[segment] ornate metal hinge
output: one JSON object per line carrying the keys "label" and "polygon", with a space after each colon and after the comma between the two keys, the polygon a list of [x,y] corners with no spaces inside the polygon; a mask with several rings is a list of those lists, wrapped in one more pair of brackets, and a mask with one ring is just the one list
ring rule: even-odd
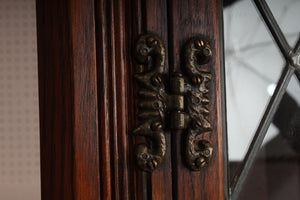
{"label": "ornate metal hinge", "polygon": [[151,34],[145,34],[140,36],[137,42],[135,50],[135,57],[139,64],[148,64],[148,69],[144,72],[135,74],[135,78],[140,85],[138,93],[139,99],[138,103],[140,124],[132,133],[136,136],[145,136],[150,139],[149,144],[138,144],[135,151],[138,166],[143,170],[151,172],[160,167],[165,159],[166,151],[166,142],[165,131],[169,129],[178,130],[184,130],[184,156],[187,166],[192,170],[196,171],[208,165],[212,156],[213,147],[209,141],[198,139],[197,136],[205,132],[211,132],[212,126],[208,118],[210,112],[207,106],[209,103],[209,91],[208,84],[211,78],[211,73],[203,70],[200,66],[209,62],[212,53],[208,41],[200,37],[194,37],[187,41],[184,48],[184,74],[180,73],[175,73],[170,77],[170,81],[168,87],[168,92],[166,92],[165,77],[165,47],[163,42],[157,35]]}

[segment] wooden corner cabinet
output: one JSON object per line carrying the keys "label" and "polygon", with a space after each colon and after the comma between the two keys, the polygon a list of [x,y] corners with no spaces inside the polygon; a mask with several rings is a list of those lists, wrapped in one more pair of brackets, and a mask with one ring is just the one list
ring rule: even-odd
{"label": "wooden corner cabinet", "polygon": [[[222,1],[214,0],[59,0],[47,1],[37,0],[38,63],[39,79],[41,166],[42,200],[65,200],[69,199],[82,200],[118,199],[123,200],[201,200],[218,200],[227,198],[226,147],[226,126],[224,73],[223,58]],[[156,73],[160,85],[163,81],[167,99],[177,95],[170,95],[173,86],[172,77],[177,74],[184,74],[184,86],[190,89],[198,87],[201,101],[196,107],[196,114],[184,114],[186,121],[173,120],[172,115],[175,100],[159,100],[172,110],[164,110],[165,119],[159,127],[163,132],[164,156],[149,163],[154,170],[150,172],[141,168],[138,163],[138,146],[144,142],[153,154],[158,152],[153,134],[133,134],[133,130],[141,124],[140,114],[141,110],[139,92],[143,86],[136,79],[136,74],[144,74],[164,59],[163,70]],[[196,151],[201,151],[199,159],[206,156],[199,141],[208,141],[212,152],[209,162],[202,166],[202,159],[191,164],[201,166],[199,170],[190,167],[185,158],[192,150],[186,149],[187,132],[195,133],[198,125],[202,131],[188,145],[197,146]],[[164,56],[161,58],[152,53],[145,64],[139,63],[135,56],[136,46],[141,34],[152,34],[161,39],[153,41],[148,38],[145,44],[151,52],[159,42],[164,45]],[[210,59],[202,63],[197,63],[207,53],[202,48],[204,39],[191,43],[189,58],[185,45],[197,37],[205,39],[210,45]],[[185,93],[178,96],[184,100],[184,109],[182,113],[188,112],[189,95]],[[180,122],[185,123],[185,128],[177,129],[169,126],[180,126]],[[193,61],[189,69],[185,68],[189,59]],[[203,53],[198,55],[197,44]],[[206,119],[210,125],[204,130]],[[197,117],[201,119],[198,124],[194,122]],[[156,117],[162,117],[160,109]],[[199,75],[199,65],[202,71]],[[150,93],[156,98],[157,94]]]}

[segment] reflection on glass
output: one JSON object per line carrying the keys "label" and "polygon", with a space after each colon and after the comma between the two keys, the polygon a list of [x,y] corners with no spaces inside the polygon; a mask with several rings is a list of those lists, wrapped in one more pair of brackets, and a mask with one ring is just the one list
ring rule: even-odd
{"label": "reflection on glass", "polygon": [[[268,32],[254,5],[251,1],[246,0],[242,1],[236,1],[232,4],[224,9],[225,55],[227,102],[228,134],[228,149],[230,168],[230,176],[232,177],[243,159],[267,104],[272,94],[284,66],[285,62],[272,38]],[[276,114],[274,121],[269,129],[261,149],[253,166],[242,191],[238,199],[300,199],[300,164],[299,151],[300,141],[299,137],[300,111],[299,107],[300,99],[300,83],[294,76],[291,82]],[[299,36],[300,28],[298,20],[300,17],[300,1],[290,0],[285,1],[275,0],[267,1],[275,17],[291,46],[293,46]]]}

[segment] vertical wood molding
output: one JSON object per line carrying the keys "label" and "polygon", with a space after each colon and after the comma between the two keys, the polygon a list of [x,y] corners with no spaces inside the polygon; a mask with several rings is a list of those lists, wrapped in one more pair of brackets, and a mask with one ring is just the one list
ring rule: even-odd
{"label": "vertical wood molding", "polygon": [[[139,34],[146,31],[151,31],[161,35],[167,44],[167,26],[166,1],[150,2],[144,2],[132,0],[124,1],[120,0],[112,1],[96,1],[96,28],[98,85],[99,123],[101,158],[101,192],[103,199],[162,199],[171,198],[172,195],[170,151],[170,136],[169,134],[168,154],[167,158],[168,162],[157,172],[150,174],[143,172],[135,165],[134,148],[134,143],[139,143],[144,140],[142,138],[134,139],[132,131],[136,121],[136,108],[133,100],[135,95],[133,91],[135,84],[133,80],[133,75],[139,67],[136,63],[132,56],[132,51]],[[169,184],[164,184],[166,180]]]}
{"label": "vertical wood molding", "polygon": [[99,199],[100,195],[99,150],[98,130],[97,97],[96,61],[95,43],[94,4],[92,0],[86,1],[81,0],[63,1],[58,0],[50,1],[43,1],[37,0],[37,21],[38,43],[39,88],[40,110],[41,164],[42,200],[65,199]]}
{"label": "vertical wood molding", "polygon": [[133,97],[128,97],[128,80],[130,76],[128,73],[128,48],[126,38],[126,16],[125,14],[126,2],[121,0],[112,1],[96,0],[96,30],[97,52],[98,101],[99,107],[99,120],[100,148],[101,152],[100,159],[101,163],[100,170],[102,176],[101,183],[101,199],[131,199],[132,194],[129,189],[133,186],[133,179],[130,179],[133,171],[132,164],[129,157],[131,152],[129,142],[130,137],[128,115],[128,103]]}
{"label": "vertical wood molding", "polygon": [[104,3],[107,1],[96,1],[95,8],[96,6],[96,33],[99,33],[96,37],[97,43],[97,68],[98,90],[98,94],[102,95],[98,97],[99,113],[99,125],[100,147],[101,154],[100,159],[101,185],[101,200],[104,196],[108,199],[111,199],[112,195],[112,176],[110,148],[111,144],[111,138],[110,134],[111,130],[110,122],[111,112],[111,103],[110,99],[111,93],[111,85],[109,82],[109,78],[111,75],[111,69],[109,66],[110,62],[109,51],[111,45],[107,44],[108,39],[109,35],[108,28],[109,20],[107,16],[107,5]]}

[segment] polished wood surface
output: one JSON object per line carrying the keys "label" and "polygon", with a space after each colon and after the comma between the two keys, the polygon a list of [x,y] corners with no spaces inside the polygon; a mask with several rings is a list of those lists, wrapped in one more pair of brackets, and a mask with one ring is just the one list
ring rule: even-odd
{"label": "polished wood surface", "polygon": [[100,167],[101,177],[101,199],[132,199],[132,193],[130,190],[133,184],[133,179],[131,178],[133,174],[133,158],[131,152],[133,152],[130,131],[131,129],[130,122],[128,101],[134,98],[128,94],[129,83],[128,82],[129,77],[128,56],[129,58],[126,39],[125,8],[127,4],[123,1],[110,1],[100,0],[96,2],[96,24],[97,46],[97,66],[98,88],[99,118],[100,150],[100,159],[101,163]]}
{"label": "polished wood surface", "polygon": [[169,42],[170,66],[170,73],[177,72],[182,70],[181,63],[181,52],[183,44],[191,37],[196,36],[201,36],[205,38],[210,42],[212,50],[212,59],[208,64],[203,65],[203,69],[211,73],[212,77],[209,86],[209,95],[210,103],[208,107],[210,111],[209,120],[212,125],[212,131],[202,134],[200,138],[208,140],[213,146],[213,156],[209,166],[197,172],[189,170],[185,165],[182,151],[182,132],[176,132],[172,133],[172,144],[173,188],[173,192],[175,199],[181,200],[188,199],[224,199],[223,174],[222,127],[222,118],[221,97],[220,64],[219,35],[219,29],[218,6],[217,0],[210,1],[204,0],[197,1],[189,0],[173,0],[168,2],[169,10]]}
{"label": "polished wood surface", "polygon": [[96,54],[95,28],[94,17],[94,3],[92,0],[88,1],[79,0],[65,1],[56,0],[50,1],[43,1],[37,0],[37,7],[38,56],[40,117],[41,170],[42,200],[75,199],[99,199],[100,195],[99,152],[99,147],[97,97]]}
{"label": "polished wood surface", "polygon": [[[41,133],[42,199],[118,199],[125,200],[142,199],[147,200],[180,199],[223,199],[223,134],[222,117],[223,111],[221,98],[222,94],[220,74],[220,56],[218,5],[217,0],[210,1],[172,0],[143,1],[139,0],[116,0],[112,1],[100,0],[45,1],[37,0],[37,8],[40,106]],[[133,78],[133,74],[145,70],[144,66],[137,64],[133,57],[133,48],[139,34],[148,32],[156,33],[166,44],[166,78],[175,71],[181,71],[180,53],[183,43],[192,36],[199,35],[205,36],[212,43],[213,57],[211,62],[203,67],[212,73],[213,78],[210,84],[210,120],[213,125],[213,132],[202,136],[213,143],[214,153],[210,166],[198,172],[192,172],[184,164],[181,149],[181,132],[166,132],[167,142],[167,154],[165,162],[160,169],[152,173],[144,172],[138,168],[135,162],[134,149],[135,144],[148,141],[143,137],[134,137],[131,132],[138,124],[136,100],[138,85]]]}
{"label": "polished wood surface", "polygon": [[[143,13],[142,24],[143,24],[141,33],[151,32],[157,34],[163,41],[165,45],[166,51],[166,55],[165,70],[167,76],[169,72],[168,51],[168,39],[167,8],[167,1],[145,1],[145,2],[142,8]],[[148,191],[148,198],[151,199],[163,200],[164,199],[172,199],[172,183],[171,150],[171,136],[169,131],[166,131],[166,141],[167,149],[166,158],[161,168],[151,174],[149,178],[149,187],[150,191]],[[165,81],[169,81],[166,75]]]}

